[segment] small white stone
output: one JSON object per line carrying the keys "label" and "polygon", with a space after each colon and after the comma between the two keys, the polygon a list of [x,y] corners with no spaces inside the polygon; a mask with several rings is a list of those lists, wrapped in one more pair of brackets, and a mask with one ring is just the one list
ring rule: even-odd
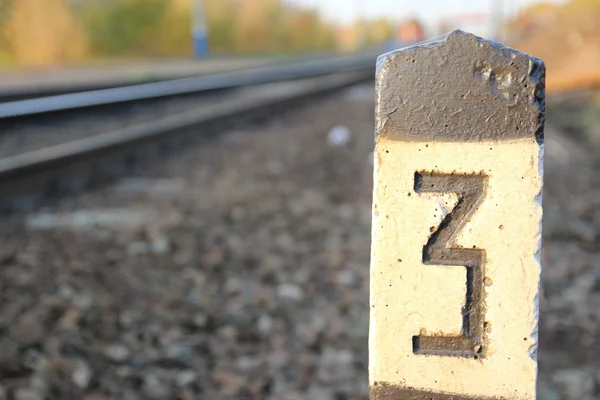
{"label": "small white stone", "polygon": [[130,354],[129,350],[126,346],[119,344],[108,345],[104,350],[104,353],[107,357],[116,362],[123,362],[128,358]]}
{"label": "small white stone", "polygon": [[271,317],[267,315],[261,315],[258,320],[258,329],[262,334],[270,333],[273,324],[272,321]]}
{"label": "small white stone", "polygon": [[76,365],[75,369],[72,373],[71,377],[74,384],[81,388],[87,388],[92,378],[92,370],[86,362],[82,360],[76,361]]}
{"label": "small white stone", "polygon": [[193,383],[197,380],[198,377],[196,372],[192,370],[185,370],[183,371],[178,373],[176,377],[177,386],[182,387],[187,386]]}
{"label": "small white stone", "polygon": [[194,315],[193,320],[194,326],[201,328],[206,326],[206,325],[208,321],[208,316],[205,314],[207,313],[199,312]]}
{"label": "small white stone", "polygon": [[347,127],[342,125],[339,125],[332,128],[329,132],[327,138],[329,145],[336,147],[343,146],[349,143],[351,139],[351,135],[350,131]]}
{"label": "small white stone", "polygon": [[278,286],[277,291],[278,295],[283,298],[293,300],[299,300],[303,298],[303,293],[302,289],[298,286],[294,284],[289,283],[285,283]]}
{"label": "small white stone", "polygon": [[153,239],[150,248],[151,246],[152,253],[156,254],[157,255],[161,255],[166,253],[170,250],[171,246],[171,244],[169,240],[166,236],[162,235],[160,235]]}
{"label": "small white stone", "polygon": [[358,279],[357,275],[354,271],[346,269],[338,273],[338,282],[344,285],[351,286],[357,283]]}

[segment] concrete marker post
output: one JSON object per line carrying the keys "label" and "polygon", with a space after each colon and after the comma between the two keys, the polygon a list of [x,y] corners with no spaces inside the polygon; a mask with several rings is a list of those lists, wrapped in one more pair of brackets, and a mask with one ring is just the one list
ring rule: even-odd
{"label": "concrete marker post", "polygon": [[461,31],[453,31],[445,38],[389,53],[378,59],[376,129],[370,299],[369,369],[371,399],[536,399],[538,305],[541,240],[541,209],[545,66],[539,59]]}

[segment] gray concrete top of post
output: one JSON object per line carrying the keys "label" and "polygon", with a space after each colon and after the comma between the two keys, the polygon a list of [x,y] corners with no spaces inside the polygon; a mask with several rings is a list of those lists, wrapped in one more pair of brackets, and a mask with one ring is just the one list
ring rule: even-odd
{"label": "gray concrete top of post", "polygon": [[378,90],[376,118],[378,135],[394,140],[437,141],[454,141],[509,140],[529,137],[543,144],[544,99],[545,95],[545,67],[542,60],[519,51],[456,29],[444,37],[387,53],[379,57],[377,63],[377,80]]}

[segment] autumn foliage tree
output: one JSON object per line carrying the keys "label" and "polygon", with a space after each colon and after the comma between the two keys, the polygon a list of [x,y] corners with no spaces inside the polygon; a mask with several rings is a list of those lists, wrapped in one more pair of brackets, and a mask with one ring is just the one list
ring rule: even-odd
{"label": "autumn foliage tree", "polygon": [[[9,54],[14,63],[21,65],[42,65],[66,63],[87,58],[187,56],[191,54],[192,0],[0,0],[0,63],[4,54]],[[286,0],[202,0],[210,50],[214,54],[258,54],[306,51],[333,50],[336,46],[339,27],[325,21],[316,10],[298,5]],[[391,31],[389,22],[380,21],[365,23],[366,43],[371,44],[382,41]]]}
{"label": "autumn foliage tree", "polygon": [[15,62],[19,64],[34,66],[39,66],[82,59],[86,53],[86,39],[85,30],[75,19],[68,6],[68,0],[16,0],[11,2],[10,7],[2,10],[9,15],[3,18],[3,24],[1,29],[4,42],[11,52]]}
{"label": "autumn foliage tree", "polygon": [[86,28],[89,39],[90,48],[95,54],[108,56],[125,55],[133,49],[145,54],[152,53],[154,42],[152,33],[164,18],[170,4],[170,0],[87,0],[78,2],[76,11]]}

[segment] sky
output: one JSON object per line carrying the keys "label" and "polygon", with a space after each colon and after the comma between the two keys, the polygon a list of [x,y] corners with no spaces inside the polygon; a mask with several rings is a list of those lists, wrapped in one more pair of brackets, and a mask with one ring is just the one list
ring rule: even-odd
{"label": "sky", "polygon": [[[370,18],[386,16],[398,21],[410,17],[415,17],[432,29],[438,20],[443,16],[473,13],[483,13],[489,16],[494,8],[504,15],[512,15],[528,5],[538,2],[538,0],[288,0],[293,3],[316,7],[329,20],[343,24],[351,23],[359,16]],[[562,0],[550,0],[558,3]],[[487,29],[483,25],[482,30]]]}

